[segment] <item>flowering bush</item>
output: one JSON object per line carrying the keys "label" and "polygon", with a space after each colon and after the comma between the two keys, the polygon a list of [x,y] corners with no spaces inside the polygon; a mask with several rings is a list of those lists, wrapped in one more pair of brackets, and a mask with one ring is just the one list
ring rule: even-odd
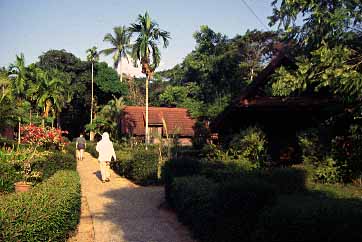
{"label": "flowering bush", "polygon": [[25,125],[21,127],[20,131],[22,135],[21,136],[21,142],[25,144],[29,144],[33,146],[45,146],[47,147],[53,145],[57,147],[55,148],[62,149],[66,143],[61,135],[69,133],[66,131],[62,131],[61,129],[40,127],[32,124],[29,125]]}

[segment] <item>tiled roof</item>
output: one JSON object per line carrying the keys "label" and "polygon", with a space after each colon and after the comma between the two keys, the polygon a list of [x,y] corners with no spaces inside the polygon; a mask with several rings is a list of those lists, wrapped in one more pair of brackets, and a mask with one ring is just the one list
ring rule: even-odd
{"label": "tiled roof", "polygon": [[[163,119],[165,120],[169,136],[170,135],[176,134],[184,137],[192,137],[194,134],[194,129],[195,121],[189,115],[187,109],[183,108],[152,107],[149,107],[149,126],[154,126],[163,127],[162,120]],[[124,108],[123,113],[121,120],[121,130],[123,134],[127,134],[139,136],[144,136],[145,132],[145,107],[141,106],[128,106]]]}

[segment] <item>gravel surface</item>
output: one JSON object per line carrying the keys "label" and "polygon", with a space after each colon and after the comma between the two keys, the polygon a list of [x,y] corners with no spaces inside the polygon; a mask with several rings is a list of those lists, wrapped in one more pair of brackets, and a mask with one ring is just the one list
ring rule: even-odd
{"label": "gravel surface", "polygon": [[197,242],[191,238],[190,233],[185,227],[178,222],[175,214],[164,206],[165,202],[164,197],[164,188],[160,186],[148,187],[141,187],[134,184],[128,180],[120,177],[112,171],[111,174],[111,181],[106,183],[101,183],[98,161],[86,152],[84,160],[78,162],[77,168],[81,178],[82,192],[82,213],[77,235],[70,239],[71,242],[87,242],[91,241],[98,242]]}

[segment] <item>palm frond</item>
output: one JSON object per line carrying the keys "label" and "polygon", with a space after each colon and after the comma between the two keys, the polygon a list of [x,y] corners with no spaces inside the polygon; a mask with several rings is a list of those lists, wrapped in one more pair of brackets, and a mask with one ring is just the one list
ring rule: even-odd
{"label": "palm frond", "polygon": [[100,54],[109,55],[117,51],[117,48],[110,48],[102,50],[99,52]]}
{"label": "palm frond", "polygon": [[113,34],[107,33],[104,37],[103,41],[106,42],[110,42],[113,46],[117,46],[117,42],[116,39],[111,35]]}

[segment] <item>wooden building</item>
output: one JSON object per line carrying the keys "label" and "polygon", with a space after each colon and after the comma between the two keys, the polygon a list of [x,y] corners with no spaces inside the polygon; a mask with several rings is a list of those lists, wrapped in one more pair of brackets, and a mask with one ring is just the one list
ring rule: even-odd
{"label": "wooden building", "polygon": [[272,96],[265,94],[266,86],[271,84],[272,76],[277,68],[283,65],[291,65],[292,63],[286,54],[285,49],[281,48],[268,65],[261,72],[251,84],[241,91],[240,95],[231,102],[225,109],[210,125],[212,132],[218,132],[220,138],[226,142],[232,135],[249,126],[256,125],[260,126],[266,134],[268,141],[268,149],[272,160],[277,162],[284,161],[298,161],[300,157],[298,153],[297,134],[300,131],[307,128],[316,127],[319,123],[330,115],[333,109],[342,109],[340,104],[333,96],[312,95],[281,97]]}
{"label": "wooden building", "polygon": [[[187,109],[183,108],[152,107],[149,107],[149,131],[152,144],[153,143],[158,143],[161,136],[164,142],[167,136],[170,138],[177,138],[177,142],[182,145],[192,145],[192,138],[194,135],[195,120],[190,117]],[[127,106],[123,111],[121,119],[121,131],[123,135],[145,140],[145,107],[141,106]]]}

